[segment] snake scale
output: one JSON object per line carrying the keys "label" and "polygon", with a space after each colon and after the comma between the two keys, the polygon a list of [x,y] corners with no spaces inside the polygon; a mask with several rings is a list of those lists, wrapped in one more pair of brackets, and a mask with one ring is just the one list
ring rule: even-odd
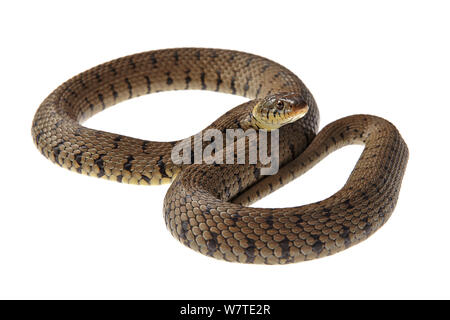
{"label": "snake scale", "polygon": [[[408,149],[397,129],[389,122],[379,117],[367,115],[354,115],[333,122],[318,133],[319,114],[314,98],[299,78],[283,66],[262,57],[237,51],[199,48],[179,48],[145,52],[124,57],[100,65],[77,75],[60,86],[43,101],[35,115],[32,126],[32,136],[37,147],[43,155],[60,166],[76,172],[120,182],[146,185],[172,183],[164,199],[163,213],[166,225],[174,237],[187,246],[208,256],[232,262],[270,264],[284,264],[314,259],[330,255],[345,249],[369,237],[388,220],[395,207],[408,158]],[[258,127],[258,111],[274,107],[295,109],[295,103],[307,108],[307,112],[299,120],[283,124],[279,130],[279,156],[281,168],[276,175],[261,176],[261,164],[205,164],[177,165],[171,161],[171,151],[177,142],[153,142],[86,128],[81,125],[82,121],[112,105],[128,99],[155,92],[186,89],[208,90],[240,95],[251,99],[226,113],[208,127],[217,129]],[[327,155],[341,147],[350,144],[364,144],[364,149],[346,184],[334,195],[316,203],[290,208],[256,208],[247,206],[304,173]],[[296,98],[298,102],[289,102],[289,96]]]}

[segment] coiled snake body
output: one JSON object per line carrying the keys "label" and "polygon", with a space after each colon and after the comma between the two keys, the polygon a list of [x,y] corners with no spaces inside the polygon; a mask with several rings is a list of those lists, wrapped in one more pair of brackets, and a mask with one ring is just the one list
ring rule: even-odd
{"label": "coiled snake body", "polygon": [[[103,64],[82,73],[64,83],[46,98],[39,108],[33,121],[32,134],[35,143],[43,155],[59,165],[76,172],[120,182],[140,184],[159,184],[173,182],[164,200],[163,212],[166,224],[173,236],[190,248],[218,259],[246,263],[283,264],[319,258],[338,252],[367,238],[386,222],[395,207],[408,157],[407,146],[395,127],[387,121],[378,117],[366,115],[350,116],[329,124],[317,135],[319,115],[315,101],[306,87],[293,73],[276,63],[261,57],[241,52],[215,49],[181,48],[146,52],[125,57]],[[87,128],[80,125],[83,120],[104,109],[121,101],[153,92],[186,89],[210,90],[241,95],[253,99],[227,112],[210,126],[223,131],[228,128],[264,127],[268,120],[262,116],[262,108],[271,108],[276,104],[293,112],[297,104],[309,110],[300,119],[291,123],[283,123],[279,132],[279,159],[282,166],[277,175],[261,176],[261,164],[208,164],[176,165],[171,161],[171,151],[177,142],[153,142]],[[313,204],[290,208],[255,208],[247,206],[302,174],[331,152],[345,145],[356,143],[366,145],[345,186],[331,197]],[[275,117],[284,112],[274,111],[270,121],[279,121]],[[288,98],[293,96],[297,103],[290,103]]]}

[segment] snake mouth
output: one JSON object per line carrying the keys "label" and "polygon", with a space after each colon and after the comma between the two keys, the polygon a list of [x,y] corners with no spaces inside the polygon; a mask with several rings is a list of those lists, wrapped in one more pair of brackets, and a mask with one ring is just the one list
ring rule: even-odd
{"label": "snake mouth", "polygon": [[309,106],[305,103],[307,102],[302,101],[302,103],[299,103],[292,106],[292,110],[290,113],[288,118],[290,119],[289,122],[290,123],[294,122],[304,117],[307,113],[309,109]]}

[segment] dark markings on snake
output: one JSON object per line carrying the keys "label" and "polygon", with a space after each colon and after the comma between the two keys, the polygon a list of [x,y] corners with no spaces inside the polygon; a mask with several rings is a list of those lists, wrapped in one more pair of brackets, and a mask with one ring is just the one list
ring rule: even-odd
{"label": "dark markings on snake", "polygon": [[149,142],[150,141],[143,141],[142,148],[142,152],[146,154],[151,154],[147,152],[146,151],[147,146]]}
{"label": "dark markings on snake", "polygon": [[297,214],[293,215],[299,219],[295,222],[297,227],[302,228],[303,228],[303,225],[302,224],[304,221],[301,215],[299,214]]}
{"label": "dark markings on snake", "polygon": [[70,107],[72,107],[72,105],[70,101],[68,101],[64,96],[63,101]]}
{"label": "dark markings on snake", "polygon": [[150,178],[148,176],[141,174],[142,179],[148,183],[149,185],[150,183]]}
{"label": "dark markings on snake", "polygon": [[117,182],[123,183],[122,182],[123,175],[122,177],[122,175],[118,175],[117,178]]}
{"label": "dark markings on snake", "polygon": [[244,86],[244,98],[245,96],[246,98],[247,92],[249,89],[249,84],[250,78],[247,78],[247,80]]}
{"label": "dark markings on snake", "polygon": [[98,158],[94,161],[94,163],[99,169],[99,173],[97,175],[99,178],[105,175],[104,165],[104,161],[103,161],[102,157],[106,155],[107,154],[100,154]]}
{"label": "dark markings on snake", "polygon": [[81,77],[80,76],[79,81],[83,89],[87,89],[88,88]]}
{"label": "dark markings on snake", "polygon": [[78,95],[77,93],[70,88],[67,88],[67,90],[69,93],[75,97],[79,96]]}
{"label": "dark markings on snake", "polygon": [[216,51],[214,50],[212,50],[212,52],[210,56],[213,60],[214,59],[218,57],[218,55]]}
{"label": "dark markings on snake", "polygon": [[246,255],[246,263],[253,263],[256,257],[255,251],[256,247],[254,246],[250,246],[246,248],[245,248],[244,252]]}
{"label": "dark markings on snake", "polygon": [[115,76],[117,75],[117,72],[115,68],[111,65],[109,65],[110,72]]}
{"label": "dark markings on snake", "polygon": [[157,60],[154,54],[151,54],[150,57],[153,68],[157,68],[158,67],[157,64]]}
{"label": "dark markings on snake", "polygon": [[228,186],[226,186],[224,191],[225,195],[225,199],[229,199],[231,195],[230,191],[230,187]]}
{"label": "dark markings on snake", "polygon": [[238,192],[242,191],[242,181],[241,177],[238,176],[237,182],[238,184]]}
{"label": "dark markings on snake", "polygon": [[234,122],[237,128],[242,129],[241,123],[240,123],[239,119],[235,119]]}
{"label": "dark markings on snake", "polygon": [[164,212],[164,217],[166,224],[168,224],[170,220],[170,210],[168,207]]}
{"label": "dark markings on snake", "polygon": [[219,88],[222,82],[223,82],[221,78],[221,72],[218,70],[216,70],[217,79],[216,82],[216,90],[214,91],[219,91]]}
{"label": "dark markings on snake", "polygon": [[85,101],[88,105],[91,111],[95,110],[94,109],[94,105],[89,101],[87,97],[86,96]]}
{"label": "dark markings on snake", "polygon": [[254,240],[248,237],[244,238],[247,242],[247,248],[244,249],[244,252],[246,256],[246,262],[249,263],[253,263],[256,257],[255,250],[256,249],[255,242]]}
{"label": "dark markings on snake", "polygon": [[136,65],[132,58],[130,58],[129,60],[129,64],[133,70],[134,69],[136,68]]}
{"label": "dark markings on snake", "polygon": [[150,76],[144,76],[145,80],[146,80],[147,90],[147,94],[151,93],[151,81],[149,77]]}
{"label": "dark markings on snake", "polygon": [[208,251],[207,254],[208,255],[212,256],[217,249],[218,248],[218,244],[217,240],[218,234],[214,232],[210,231],[210,233],[212,237],[212,239],[207,240],[206,244],[207,244]]}
{"label": "dark markings on snake", "polygon": [[372,183],[372,187],[376,189],[377,193],[381,192],[380,191],[378,187],[379,186],[374,183]]}
{"label": "dark markings on snake", "polygon": [[132,167],[132,163],[131,163],[134,159],[135,158],[131,155],[129,155],[126,162],[123,166],[124,170],[126,170],[130,172],[131,174],[132,170],[131,172]]}
{"label": "dark markings on snake", "polygon": [[267,64],[263,66],[261,70],[261,73],[264,73],[270,66],[271,65]]}
{"label": "dark markings on snake", "polygon": [[260,177],[260,168],[255,167],[253,173],[256,179],[259,179]]}
{"label": "dark markings on snake", "polygon": [[233,61],[236,55],[235,53],[232,53],[230,56],[229,60],[227,61],[232,62]]}
{"label": "dark markings on snake", "polygon": [[187,239],[186,234],[189,229],[189,225],[188,221],[182,221],[181,223],[181,227],[180,238],[184,240],[186,240]]}
{"label": "dark markings on snake", "polygon": [[202,71],[200,76],[201,82],[202,91],[203,90],[205,90],[207,88],[205,82],[205,76],[206,76],[205,72]]}
{"label": "dark markings on snake", "polygon": [[101,82],[102,81],[101,77],[99,73],[96,73],[95,76],[98,82]]}
{"label": "dark markings on snake", "polygon": [[279,245],[282,250],[281,258],[284,259],[288,259],[290,257],[289,250],[289,240],[286,238],[279,242]]}
{"label": "dark markings on snake", "polygon": [[383,218],[385,217],[384,208],[385,207],[381,207],[378,211],[379,212],[377,212],[380,217]]}
{"label": "dark markings on snake", "polygon": [[178,51],[175,51],[173,55],[175,60],[175,65],[178,65],[179,60],[179,56]]}
{"label": "dark markings on snake", "polygon": [[265,218],[265,222],[269,225],[269,228],[272,228],[273,226],[274,220],[273,222],[273,218],[274,217],[270,216]]}
{"label": "dark markings on snake", "polygon": [[190,76],[188,74],[185,78],[185,81],[186,85],[185,89],[189,89],[189,84],[191,81],[192,80]]}
{"label": "dark markings on snake", "polygon": [[354,206],[350,204],[350,200],[348,198],[345,202],[344,200],[344,204],[348,205],[347,206],[347,209],[353,209],[354,207]]}
{"label": "dark markings on snake", "polygon": [[303,134],[305,138],[305,139],[308,143],[309,144],[312,140],[312,139],[315,137],[310,135],[306,132],[307,131],[303,132]]}
{"label": "dark markings on snake", "polygon": [[103,111],[106,107],[105,102],[104,104],[104,99],[103,94],[99,93],[98,96],[98,98],[102,105],[102,109]]}
{"label": "dark markings on snake", "polygon": [[189,230],[189,222],[187,221],[182,221],[182,230],[186,232]]}
{"label": "dark markings on snake", "polygon": [[195,55],[198,61],[199,59],[200,61],[201,55],[200,51],[197,50],[195,54]]}
{"label": "dark markings on snake", "polygon": [[167,79],[166,81],[167,85],[171,85],[173,84],[173,80],[170,76],[170,72],[168,72],[166,73]]}
{"label": "dark markings on snake", "polygon": [[113,84],[111,84],[110,87],[113,97],[114,101],[116,101],[118,96],[118,94],[116,90],[115,89]]}
{"label": "dark markings on snake", "polygon": [[81,173],[82,171],[81,166],[82,168],[82,156],[83,152],[78,153],[75,157],[75,160],[79,166],[76,170],[77,170],[78,173]]}
{"label": "dark markings on snake", "polygon": [[350,239],[349,234],[350,236],[350,231],[348,227],[344,226],[343,227],[341,230],[340,236],[344,239],[344,244],[345,246],[349,246],[350,244]]}
{"label": "dark markings on snake", "polygon": [[127,78],[125,78],[125,82],[126,82],[129,94],[129,99],[133,98],[132,97],[132,86],[130,80]]}
{"label": "dark markings on snake", "polygon": [[35,142],[37,145],[39,143],[40,135],[41,137],[41,132],[40,132],[36,135]]}
{"label": "dark markings on snake", "polygon": [[206,242],[208,250],[207,255],[212,256],[217,249],[217,243],[215,239],[209,239],[211,240],[207,240],[207,242]]}
{"label": "dark markings on snake", "polygon": [[204,212],[206,215],[211,215],[210,208],[208,207],[207,206]]}
{"label": "dark markings on snake", "polygon": [[160,156],[159,160],[157,162],[158,168],[159,166],[159,171],[162,177],[165,178],[169,178],[169,177],[166,172],[166,168],[165,164],[162,159],[163,157],[164,156]]}
{"label": "dark markings on snake", "polygon": [[61,153],[61,149],[59,147],[63,145],[65,141],[63,140],[61,140],[61,142],[57,144],[57,145],[53,147],[53,155],[55,158],[55,162],[60,165],[62,164],[60,163],[58,158],[60,153]]}
{"label": "dark markings on snake", "polygon": [[232,91],[232,94],[236,94],[235,80],[236,80],[234,76],[231,78],[231,80],[230,87]]}
{"label": "dark markings on snake", "polygon": [[189,69],[188,69],[184,72],[186,73],[185,82],[186,83],[185,90],[189,89],[190,81],[191,83],[192,79],[190,76],[190,74],[189,76],[191,70]]}
{"label": "dark markings on snake", "polygon": [[317,240],[312,247],[313,252],[314,252],[319,255],[322,251],[324,247],[324,244],[319,240]]}
{"label": "dark markings on snake", "polygon": [[256,92],[255,98],[258,98],[262,87],[262,84],[259,84],[259,86]]}
{"label": "dark markings on snake", "polygon": [[295,155],[295,148],[294,144],[290,143],[292,144],[289,144],[289,149],[292,156],[293,158]]}
{"label": "dark markings on snake", "polygon": [[238,220],[239,220],[240,216],[239,214],[235,213],[236,214],[232,214],[230,218],[235,224]]}

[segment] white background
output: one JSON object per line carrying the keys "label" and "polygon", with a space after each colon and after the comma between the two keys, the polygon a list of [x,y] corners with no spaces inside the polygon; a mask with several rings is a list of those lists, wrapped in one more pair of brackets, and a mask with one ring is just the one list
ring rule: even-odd
{"label": "white background", "polygon": [[[450,8],[446,1],[226,1],[150,1],[4,2],[0,5],[1,55],[0,64],[1,116],[0,275],[0,298],[165,298],[203,299],[422,298],[449,298],[449,237],[450,229],[448,152],[450,65]],[[166,229],[162,214],[163,197],[168,187],[149,187],[125,185],[79,175],[59,168],[40,155],[32,143],[30,132],[33,115],[41,101],[62,82],[85,69],[121,56],[147,50],[185,46],[217,47],[246,51],[268,57],[287,67],[302,78],[315,96],[321,112],[321,127],[341,117],[358,113],[374,114],[386,118],[396,125],[409,146],[410,158],[397,207],[388,223],[368,240],[337,255],[309,262],[284,266],[239,265],[215,260],[192,251],[175,240]],[[239,97],[193,91],[161,93],[125,102],[89,120],[85,126],[153,140],[169,140],[190,136],[245,99]],[[255,205],[266,207],[294,206],[320,200],[334,193],[344,184],[362,150],[356,146],[346,148],[330,156],[304,176]]]}

